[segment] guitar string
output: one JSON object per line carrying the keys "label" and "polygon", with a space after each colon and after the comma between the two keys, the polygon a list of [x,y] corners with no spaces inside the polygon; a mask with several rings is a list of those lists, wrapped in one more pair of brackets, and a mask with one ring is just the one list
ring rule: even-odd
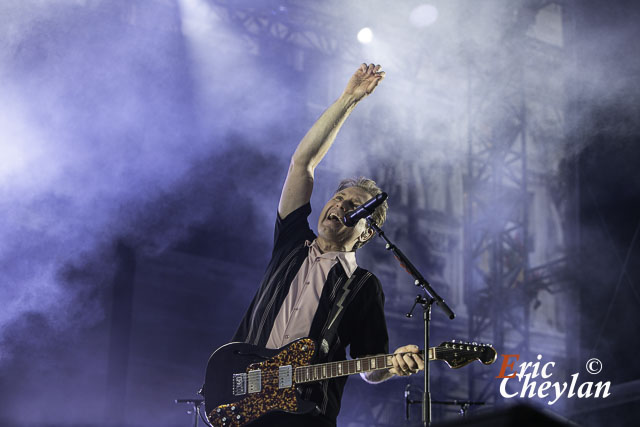
{"label": "guitar string", "polygon": [[[334,366],[329,366],[335,364],[336,372],[338,364],[354,365],[358,359],[350,360],[331,362],[324,364],[299,366],[295,368],[295,375],[302,374],[304,370],[308,371],[309,376],[312,377],[314,373],[313,371],[323,366],[334,368]],[[437,354],[457,352],[464,356],[479,352],[476,350],[462,350],[447,348],[440,348],[435,350]],[[261,375],[261,378],[268,379],[274,379],[280,375],[272,368],[263,375]],[[357,369],[352,373],[349,373],[349,366],[346,366],[342,374],[331,375],[326,378],[319,378],[322,379],[327,379],[335,377],[344,376],[359,373]],[[414,354],[410,352],[400,353],[373,356],[368,360],[370,361],[374,358],[384,358],[398,354]],[[385,367],[370,369],[369,371],[381,370],[387,368],[386,364]],[[317,381],[315,380],[310,380],[302,379],[301,382],[306,382]],[[369,358],[359,359],[361,362]],[[478,356],[473,359],[480,359]]]}
{"label": "guitar string", "polygon": [[[336,372],[338,364],[348,365],[350,364],[355,365],[358,360],[364,364],[365,360],[370,362],[374,359],[385,358],[399,354],[415,354],[410,352],[400,353],[378,355],[357,359],[337,361],[314,365],[307,365],[299,366],[295,367],[296,374],[301,372],[297,370],[308,370],[311,374],[314,369],[318,369],[322,367],[336,368]],[[275,373],[275,371],[272,367],[265,375],[261,375],[261,378],[270,378],[279,377],[279,373]],[[387,368],[386,363],[384,368],[375,368],[369,370],[379,370]],[[335,376],[351,375],[349,374],[339,374]],[[425,353],[421,351],[421,355]],[[346,366],[346,370],[348,370],[348,366]]]}
{"label": "guitar string", "polygon": [[[354,362],[357,360],[343,360],[345,361],[328,362],[325,364],[296,366],[294,369],[294,375],[299,376],[304,376],[303,372],[306,369],[310,375],[313,374],[313,370],[324,366],[331,369],[334,368],[338,372],[337,366],[340,364],[349,364],[349,362]],[[274,379],[279,377],[279,372],[277,373],[274,366],[272,368],[260,377],[264,379]],[[331,375],[323,379],[328,379],[341,376],[350,375],[350,374],[344,372],[349,370],[347,365],[341,374]],[[380,355],[378,356],[371,356],[370,363],[373,358],[385,358],[390,355]],[[380,368],[369,369],[371,370],[379,370],[387,368],[387,366]],[[296,382],[306,382],[307,380],[301,379]],[[364,361],[366,359],[359,359],[360,361]],[[410,353],[402,353],[406,355]],[[357,371],[352,373],[358,373]]]}
{"label": "guitar string", "polygon": [[[324,366],[330,368],[336,368],[337,373],[337,365],[344,364],[347,372],[343,369],[341,374],[334,375],[330,375],[326,378],[322,378],[311,380],[302,379],[296,382],[310,382],[323,379],[327,379],[359,373],[357,370],[353,373],[349,373],[349,364],[355,364],[358,360],[362,362],[366,360],[370,362],[375,358],[386,358],[390,356],[410,354],[416,354],[409,352],[404,353],[398,353],[373,356],[367,358],[328,362],[323,364],[298,366],[294,368],[294,375],[298,376],[299,372],[303,376],[302,371],[307,370],[311,377],[315,369],[319,369]],[[446,348],[435,347],[436,355],[446,353],[459,352],[462,356],[466,356],[470,354],[481,352],[486,349],[492,349],[492,347],[483,347],[483,350],[473,350]],[[271,368],[265,373],[260,376],[261,379],[270,380],[277,378],[279,378],[280,374],[275,372],[275,369]],[[385,363],[385,367],[370,369],[367,371],[363,370],[362,372],[381,370],[389,367]],[[420,354],[425,354],[422,350]],[[476,357],[474,359],[480,359],[480,357]],[[436,357],[432,360],[438,360]]]}

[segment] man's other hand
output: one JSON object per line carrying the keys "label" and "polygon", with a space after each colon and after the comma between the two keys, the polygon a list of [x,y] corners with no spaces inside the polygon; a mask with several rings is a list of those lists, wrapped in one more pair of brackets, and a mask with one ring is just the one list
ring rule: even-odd
{"label": "man's other hand", "polygon": [[420,351],[417,345],[406,345],[395,350],[392,362],[394,367],[389,370],[390,373],[401,376],[407,376],[418,372],[419,371],[424,369],[424,362],[423,358],[419,353]]}

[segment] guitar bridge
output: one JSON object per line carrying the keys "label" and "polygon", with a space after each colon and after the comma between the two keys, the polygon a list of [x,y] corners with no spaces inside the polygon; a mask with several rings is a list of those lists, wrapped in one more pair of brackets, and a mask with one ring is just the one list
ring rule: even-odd
{"label": "guitar bridge", "polygon": [[247,373],[240,373],[238,374],[233,374],[233,385],[232,390],[234,396],[243,395],[247,393]]}

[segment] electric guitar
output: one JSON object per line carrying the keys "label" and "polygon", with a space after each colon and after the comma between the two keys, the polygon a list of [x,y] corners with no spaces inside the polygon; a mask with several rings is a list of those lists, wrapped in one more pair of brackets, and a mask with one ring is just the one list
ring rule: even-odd
{"label": "electric guitar", "polygon": [[[228,426],[239,427],[256,420],[269,412],[280,411],[303,414],[315,410],[315,403],[303,400],[297,392],[296,385],[354,374],[392,368],[393,354],[372,356],[357,359],[309,365],[316,352],[316,344],[311,338],[301,338],[279,349],[267,349],[244,343],[229,343],[217,349],[209,358],[203,390],[207,418],[213,426]],[[497,356],[495,349],[488,344],[468,343],[452,341],[428,349],[428,360],[442,360],[452,368],[459,368],[477,360],[487,365],[493,363]]]}

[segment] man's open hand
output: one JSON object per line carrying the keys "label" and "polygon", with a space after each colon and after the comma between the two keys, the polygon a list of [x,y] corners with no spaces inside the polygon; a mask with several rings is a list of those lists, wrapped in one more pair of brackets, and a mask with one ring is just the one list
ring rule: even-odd
{"label": "man's open hand", "polygon": [[424,369],[424,362],[423,358],[419,353],[419,348],[415,345],[406,345],[395,350],[393,360],[392,358],[393,367],[389,371],[390,373],[401,376],[407,376],[418,372],[419,371]]}
{"label": "man's open hand", "polygon": [[344,92],[345,95],[352,96],[356,102],[373,92],[373,91],[385,75],[385,71],[380,71],[381,67],[380,65],[369,64],[369,65],[363,63],[350,79]]}

